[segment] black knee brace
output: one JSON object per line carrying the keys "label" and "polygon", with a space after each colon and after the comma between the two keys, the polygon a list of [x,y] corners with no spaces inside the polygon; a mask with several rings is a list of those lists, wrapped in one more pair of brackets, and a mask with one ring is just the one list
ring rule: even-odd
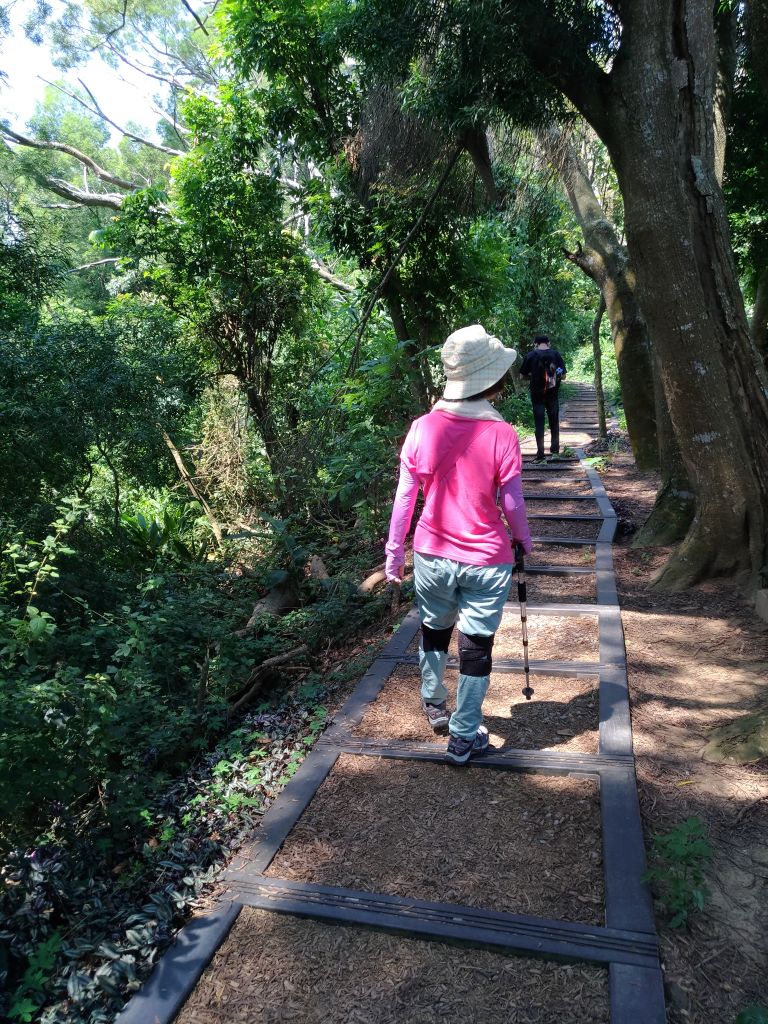
{"label": "black knee brace", "polygon": [[460,673],[471,676],[485,676],[490,675],[492,667],[492,651],[495,635],[486,636],[476,635],[467,635],[459,631],[458,638],[460,669]]}
{"label": "black knee brace", "polygon": [[448,652],[450,640],[453,630],[453,626],[441,629],[434,629],[422,624],[422,646],[424,651],[431,651]]}

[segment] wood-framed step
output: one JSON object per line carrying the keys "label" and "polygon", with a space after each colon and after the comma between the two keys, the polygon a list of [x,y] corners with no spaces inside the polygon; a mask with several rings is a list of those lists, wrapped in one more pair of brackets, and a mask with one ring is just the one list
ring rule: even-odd
{"label": "wood-framed step", "polygon": [[526,500],[535,501],[569,502],[570,501],[588,501],[597,502],[594,493],[573,495],[574,494],[558,494],[533,492],[529,493],[523,492],[523,496]]}
{"label": "wood-framed step", "polygon": [[600,514],[594,514],[558,513],[528,513],[527,520],[551,520],[581,522],[602,522],[607,518],[611,518]]}
{"label": "wood-framed step", "polygon": [[560,537],[532,536],[531,540],[534,545],[539,544],[551,544],[557,546],[596,546],[598,542],[597,538],[593,539],[578,538]]}
{"label": "wood-framed step", "polygon": [[550,462],[536,462],[532,456],[530,462],[524,462],[522,468],[522,473],[525,474],[531,472],[557,472],[565,474],[584,474],[584,468],[578,463]]}
{"label": "wood-framed step", "polygon": [[[605,605],[593,603],[556,603],[538,604],[528,602],[527,607],[527,614],[533,616],[556,616],[560,617],[579,616],[595,616],[599,617],[607,611]],[[520,604],[509,600],[504,606],[504,611],[508,613],[520,612]]]}
{"label": "wood-framed step", "polygon": [[238,901],[247,906],[312,918],[367,926],[385,930],[534,955],[573,961],[625,965],[652,968],[658,965],[658,945],[654,934],[613,929],[433,902],[231,871],[227,877]]}
{"label": "wood-framed step", "polygon": [[[585,675],[599,676],[602,670],[608,666],[601,662],[586,661],[530,660],[528,669],[531,674],[568,676]],[[493,671],[507,673],[524,672],[524,661],[515,659],[493,658]],[[405,665],[418,665],[419,661],[418,653],[405,655],[388,657],[381,655],[379,659]],[[450,654],[447,661],[447,668],[459,668],[459,659]]]}
{"label": "wood-framed step", "polygon": [[586,567],[566,566],[546,566],[526,565],[525,570],[526,575],[535,576],[569,576],[594,575],[597,571],[595,566]]}
{"label": "wood-framed step", "polygon": [[[472,766],[484,768],[504,768],[523,773],[536,773],[550,775],[580,775],[599,778],[610,772],[631,770],[634,764],[632,755],[612,754],[592,754],[550,750],[512,748],[500,749],[490,747],[484,754],[472,759]],[[358,736],[340,730],[323,736],[319,743],[333,748],[337,753],[400,760],[426,761],[443,763],[446,759],[444,745],[437,743],[419,743],[414,741],[381,739]]]}

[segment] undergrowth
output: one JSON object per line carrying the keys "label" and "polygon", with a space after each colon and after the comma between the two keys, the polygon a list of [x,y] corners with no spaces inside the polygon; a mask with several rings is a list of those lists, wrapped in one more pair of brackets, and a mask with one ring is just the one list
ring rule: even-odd
{"label": "undergrowth", "polygon": [[[146,560],[120,572],[117,604],[88,560],[83,509],[76,502],[65,505],[41,542],[17,532],[4,542],[0,564],[0,854],[0,1018],[16,1024],[106,1024],[143,979],[230,852],[252,830],[282,785],[291,777],[325,724],[327,698],[344,674],[322,675],[332,651],[381,622],[390,610],[386,596],[360,597],[355,582],[374,555],[370,535],[339,543],[328,559],[334,578],[318,581],[303,575],[308,550],[282,530],[271,530],[279,549],[247,564],[243,546],[215,557],[164,541],[175,529],[168,516],[162,531],[137,518],[131,527],[154,541],[143,545]],[[231,706],[265,660],[298,648],[305,653],[264,680],[265,692],[285,694],[236,718]],[[283,616],[258,615],[244,628],[255,599],[279,579],[294,577],[299,607]],[[365,666],[359,663],[343,669],[361,674]]]}
{"label": "undergrowth", "polygon": [[686,927],[691,911],[703,909],[709,892],[704,882],[704,870],[712,855],[712,849],[706,837],[704,823],[698,817],[690,817],[668,833],[655,836],[652,843],[649,859],[650,867],[643,877],[644,881],[649,882],[671,928]]}
{"label": "undergrowth", "polygon": [[63,811],[35,847],[12,849],[2,870],[3,892],[0,901],[0,941],[7,954],[0,964],[9,992],[5,1018],[15,1024],[108,1024],[129,996],[139,988],[191,909],[195,908],[229,856],[257,824],[285,783],[291,778],[326,725],[326,700],[349,673],[357,674],[376,656],[377,645],[370,645],[363,660],[357,659],[324,680],[315,677],[276,704],[260,704],[210,752],[200,756],[187,772],[146,807],[142,815],[143,827],[118,859],[104,857],[113,840],[102,828],[82,832]]}

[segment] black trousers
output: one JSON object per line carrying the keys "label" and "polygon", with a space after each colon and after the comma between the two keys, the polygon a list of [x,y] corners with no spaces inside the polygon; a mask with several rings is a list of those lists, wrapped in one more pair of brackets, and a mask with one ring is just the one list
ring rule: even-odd
{"label": "black trousers", "polygon": [[547,392],[542,396],[531,396],[534,418],[537,447],[537,456],[545,456],[544,438],[545,428],[545,416],[548,421],[551,437],[551,454],[559,453],[559,412],[558,389],[554,388]]}

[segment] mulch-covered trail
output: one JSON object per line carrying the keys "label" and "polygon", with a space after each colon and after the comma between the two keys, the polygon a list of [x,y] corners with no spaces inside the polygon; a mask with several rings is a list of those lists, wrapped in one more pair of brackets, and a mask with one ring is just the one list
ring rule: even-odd
{"label": "mulch-covered trail", "polygon": [[709,763],[702,755],[711,730],[768,705],[768,625],[758,618],[736,582],[709,582],[679,594],[666,594],[650,589],[651,577],[670,553],[668,549],[632,549],[631,542],[634,529],[643,522],[652,506],[657,482],[653,476],[638,473],[629,454],[613,456],[602,478],[618,515],[623,539],[613,547],[627,649],[639,791],[647,846],[653,834],[666,833],[692,815],[702,819],[715,854],[705,878],[711,893],[703,911],[692,914],[688,929],[660,928],[671,1024],[732,1024],[740,1010],[754,1001],[768,1006],[768,759],[745,765]]}
{"label": "mulch-covered trail", "polygon": [[[495,770],[473,765],[458,769],[439,761],[361,755],[341,752],[264,871],[266,879],[375,894],[598,927],[606,922],[599,784],[593,775]],[[517,957],[479,947],[383,932],[375,928],[305,919],[246,906],[176,1019],[179,1024],[230,1024],[289,1021],[335,1024],[420,1024],[457,1020],[489,1024],[609,1024],[608,970],[585,963],[567,965]],[[520,611],[511,605],[496,636],[494,655],[503,665],[493,674],[484,710],[494,750],[547,751],[582,757],[598,752],[598,680],[590,666],[601,659],[595,615],[536,615],[536,604],[595,602],[595,546],[560,547],[537,542],[529,559],[530,655],[534,661],[573,661],[574,675],[534,676],[535,701],[523,699],[521,672],[504,670],[503,661],[522,658]],[[448,739],[431,731],[421,713],[415,641],[363,712],[352,733],[353,742],[412,742],[439,749]],[[595,502],[531,500],[532,527],[533,535],[595,539],[601,522],[564,517],[597,514]],[[527,493],[561,496],[591,493],[584,474],[571,465],[548,473],[527,469]],[[583,571],[573,575],[538,575],[534,570],[548,565]],[[562,440],[571,445],[590,441],[589,433],[576,428]],[[445,677],[452,705],[458,670],[451,664]],[[457,654],[455,633],[450,654]]]}
{"label": "mulch-covered trail", "polygon": [[[603,903],[598,792],[593,781],[559,776],[546,777],[487,771],[475,766],[457,772],[443,765],[342,756],[267,871],[270,876],[474,907],[596,924],[601,924]],[[576,856],[581,868],[577,882],[570,870]]]}
{"label": "mulch-covered trail", "polygon": [[246,907],[209,969],[205,983],[198,986],[177,1019],[180,1024],[281,1024],[439,1024],[451,1021],[486,1024],[606,1024],[609,1012],[605,974],[601,969],[510,958],[480,949],[468,950],[447,944],[399,937],[367,929],[303,920]]}
{"label": "mulch-covered trail", "polygon": [[[498,748],[536,749],[594,753],[598,746],[598,696],[596,678],[587,676],[568,677],[536,675],[534,682],[536,699],[528,702],[522,694],[520,675],[494,672],[484,705],[485,723],[489,730],[491,743]],[[371,704],[353,734],[381,740],[389,738],[444,744],[447,737],[435,733],[425,720],[420,707],[420,676],[417,666],[399,666],[390,676],[376,700]],[[449,694],[449,703],[453,706],[458,674],[457,670],[448,668],[445,681]]]}

